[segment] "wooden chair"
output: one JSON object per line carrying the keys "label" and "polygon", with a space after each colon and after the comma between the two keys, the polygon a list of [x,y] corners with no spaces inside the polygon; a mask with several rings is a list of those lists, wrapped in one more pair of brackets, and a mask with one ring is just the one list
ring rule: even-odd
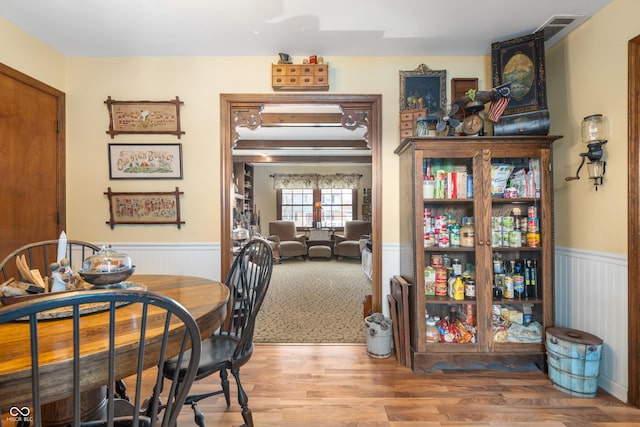
{"label": "wooden chair", "polygon": [[[15,259],[24,254],[30,269],[38,269],[43,277],[50,277],[50,265],[57,261],[58,240],[48,240],[25,245],[17,249],[7,256],[0,263],[0,272],[2,276],[2,281],[5,281],[12,277],[18,280],[22,280],[22,277],[17,269]],[[94,244],[87,242],[76,240],[67,240],[67,258],[70,262],[70,266],[76,271],[82,267],[82,263],[84,259],[98,252],[101,248]]]}
{"label": "wooden chair", "polygon": [[[192,406],[198,426],[205,427],[204,415],[197,407],[197,403],[204,398],[220,394],[224,394],[228,408],[230,404],[228,370],[234,376],[238,391],[238,401],[241,407],[245,427],[254,427],[251,411],[248,405],[248,397],[240,381],[240,368],[250,360],[253,350],[253,337],[256,318],[266,294],[270,282],[273,265],[273,254],[268,242],[260,238],[255,238],[244,246],[232,265],[225,282],[230,290],[230,299],[225,323],[218,331],[204,341],[202,347],[202,355],[197,373],[196,380],[201,380],[219,371],[221,382],[221,389],[204,394],[188,396],[185,403]],[[184,376],[184,366],[180,365],[178,360],[173,359],[166,364],[165,375],[171,377],[179,366],[180,377]]]}
{"label": "wooden chair", "polygon": [[[73,343],[73,361],[57,362],[62,373],[67,369],[72,370],[73,385],[56,385],[61,398],[66,398],[67,391],[72,398],[71,425],[78,427],[117,426],[175,426],[177,418],[186,398],[196,373],[201,352],[201,337],[197,323],[187,310],[170,298],[150,292],[137,292],[119,289],[54,293],[7,306],[0,310],[0,323],[19,321],[28,322],[30,336],[25,336],[25,345],[30,346],[31,358],[31,392],[32,422],[37,427],[42,425],[41,402],[41,392],[52,384],[40,384],[40,373],[44,368],[43,361],[50,357],[40,352],[40,342],[44,343],[51,339],[46,330],[53,325],[50,320],[43,320],[51,315],[51,311],[63,308],[70,318],[70,326],[65,330],[73,335],[66,340]],[[137,367],[137,373],[129,377],[135,382],[135,390],[130,401],[119,399],[112,393],[106,393],[106,410],[96,412],[96,419],[82,419],[83,401],[88,392],[93,393],[93,389],[85,391],[87,381],[101,382],[101,378],[96,378],[96,370],[87,370],[86,365],[91,358],[92,350],[99,351],[108,366],[108,377],[103,381],[110,389],[115,382],[121,349],[117,349],[117,332],[125,320],[116,318],[116,309],[124,303],[136,311],[136,347],[127,349],[138,356],[127,361]],[[108,316],[104,314],[104,346],[83,348],[83,334],[82,325],[85,320],[82,309],[97,304],[104,305],[103,311],[108,311]],[[180,352],[177,358],[184,367],[180,381],[174,376],[166,392],[162,393],[163,370],[168,350]],[[148,335],[153,329],[155,338],[147,340]],[[153,367],[143,375],[144,365]],[[55,324],[68,320],[56,320]],[[90,313],[87,317],[98,315]]]}

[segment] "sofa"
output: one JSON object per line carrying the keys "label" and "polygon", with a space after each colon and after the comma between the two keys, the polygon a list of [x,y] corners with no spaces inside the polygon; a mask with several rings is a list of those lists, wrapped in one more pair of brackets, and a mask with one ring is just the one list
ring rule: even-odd
{"label": "sofa", "polygon": [[369,239],[372,231],[371,224],[369,221],[356,220],[345,222],[344,233],[342,234],[336,234],[334,237],[334,254],[338,260],[341,257],[361,257],[361,240]]}
{"label": "sofa", "polygon": [[269,233],[268,240],[275,242],[275,249],[277,252],[278,261],[283,258],[288,257],[300,257],[304,258],[307,254],[308,249],[306,242],[306,238],[304,234],[297,233],[296,226],[294,221],[279,220],[275,221],[269,222]]}

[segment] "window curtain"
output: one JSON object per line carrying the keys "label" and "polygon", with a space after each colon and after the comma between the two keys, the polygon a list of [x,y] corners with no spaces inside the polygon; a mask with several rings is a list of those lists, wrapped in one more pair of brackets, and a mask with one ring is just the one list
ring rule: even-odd
{"label": "window curtain", "polygon": [[334,189],[355,189],[359,188],[359,182],[362,176],[359,174],[331,174],[327,175],[313,174],[272,174],[274,181],[274,189],[325,189],[329,188]]}

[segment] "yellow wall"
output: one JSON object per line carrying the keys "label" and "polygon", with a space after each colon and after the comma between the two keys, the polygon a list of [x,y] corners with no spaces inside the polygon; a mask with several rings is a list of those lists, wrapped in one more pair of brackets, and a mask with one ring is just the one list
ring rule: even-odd
{"label": "yellow wall", "polygon": [[[555,144],[554,160],[556,231],[556,244],[560,246],[622,254],[627,252],[627,60],[628,40],[640,34],[640,26],[637,18],[640,14],[640,2],[633,0],[614,0],[611,4],[577,29],[562,41],[546,52],[547,83],[552,133],[565,136]],[[586,151],[586,145],[580,141],[580,125],[583,117],[598,113],[603,114],[609,121],[609,141],[605,146],[607,168],[604,183],[596,193],[584,166],[579,181],[565,182],[565,176],[574,176],[580,161],[579,153]]]}
{"label": "yellow wall", "polygon": [[[117,242],[201,242],[220,241],[220,153],[219,94],[224,93],[272,93],[270,67],[277,57],[225,57],[107,58],[67,58],[63,66],[53,61],[57,75],[44,74],[29,64],[25,64],[24,52],[35,50],[37,56],[44,47],[30,48],[33,38],[0,20],[0,31],[11,33],[19,42],[10,46],[4,45],[0,61],[56,87],[67,94],[67,234],[71,237],[94,241]],[[447,69],[447,92],[451,77],[478,77],[481,90],[490,88],[490,63],[488,57],[335,57],[325,54],[325,59],[330,65],[330,92],[337,93],[382,94],[383,118],[383,242],[398,242],[398,162],[393,150],[398,144],[399,70],[412,70],[422,63],[436,70]],[[183,144],[184,180],[109,181],[107,147],[109,142],[124,143],[146,143],[179,142]],[[117,135],[113,140],[105,132],[108,126],[108,113],[104,102],[109,96],[117,100],[167,100],[179,96],[184,102],[181,112],[181,124],[186,133],[179,141],[175,136]],[[109,186],[114,191],[171,191],[176,185],[185,193],[181,200],[181,211],[186,224],[181,230],[171,226],[116,226],[113,231],[104,223],[108,218],[108,202],[103,194]],[[66,67],[66,84],[57,76]]]}
{"label": "yellow wall", "polygon": [[0,62],[62,91],[66,87],[65,68],[65,58],[61,55],[1,17],[0,18]]}

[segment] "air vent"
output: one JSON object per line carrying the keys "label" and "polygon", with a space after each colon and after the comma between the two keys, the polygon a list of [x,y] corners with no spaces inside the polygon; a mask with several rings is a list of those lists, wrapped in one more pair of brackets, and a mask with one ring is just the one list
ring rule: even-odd
{"label": "air vent", "polygon": [[548,48],[564,37],[584,22],[586,19],[584,15],[554,15],[543,24],[535,32],[544,30],[545,47]]}

